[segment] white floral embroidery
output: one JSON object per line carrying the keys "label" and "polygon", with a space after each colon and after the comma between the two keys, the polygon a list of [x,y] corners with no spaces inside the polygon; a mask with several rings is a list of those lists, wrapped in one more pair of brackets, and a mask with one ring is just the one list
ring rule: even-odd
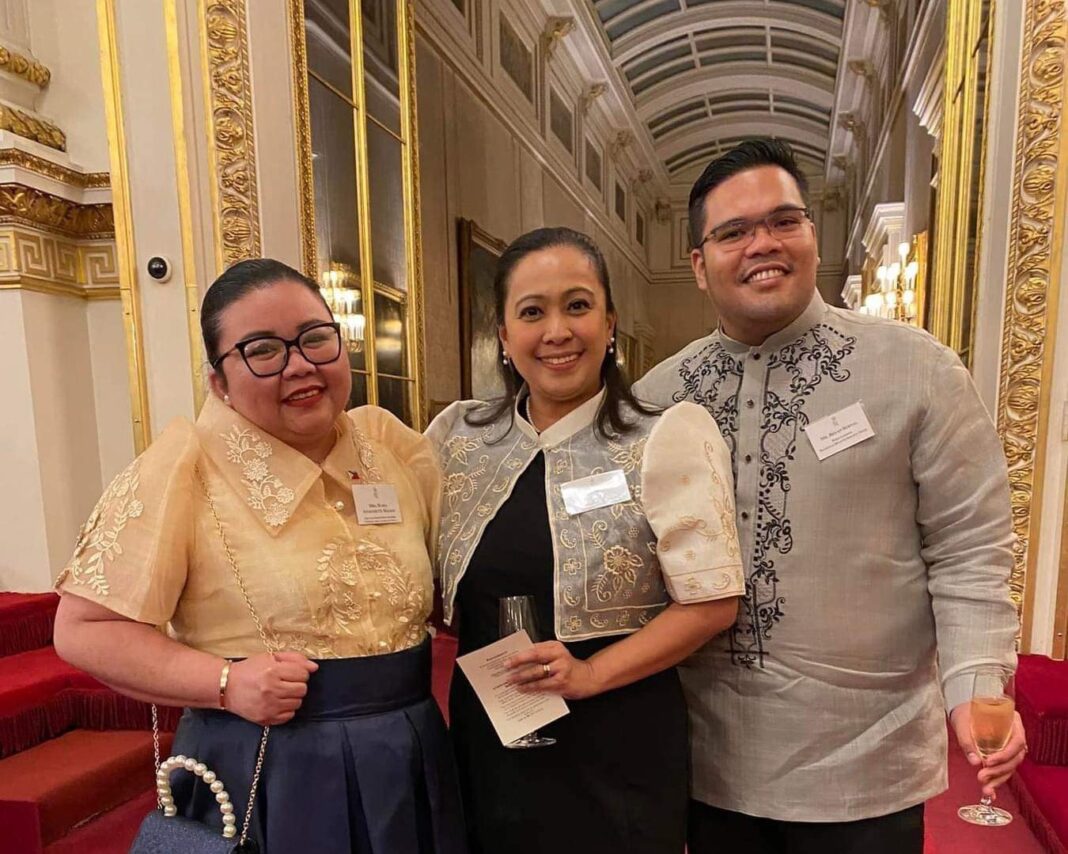
{"label": "white floral embroidery", "polygon": [[468,465],[468,454],[478,449],[482,445],[481,441],[472,437],[457,435],[450,439],[444,444],[450,459],[458,461],[464,465]]}
{"label": "white floral embroidery", "polygon": [[130,520],[140,517],[145,507],[136,494],[139,484],[139,459],[134,461],[113,480],[98,502],[80,533],[68,571],[75,584],[84,584],[100,596],[108,596],[110,591],[106,575],[106,564],[124,552],[118,538]]}
{"label": "white floral embroidery", "polygon": [[643,438],[631,443],[624,445],[612,441],[608,442],[611,460],[627,474],[631,474],[640,468],[647,439]]}
{"label": "white floral embroidery", "polygon": [[359,571],[354,548],[347,538],[338,538],[327,543],[317,561],[319,582],[322,595],[321,603],[314,611],[313,619],[319,634],[326,636],[336,633],[352,634],[350,625],[363,617],[363,609],[361,603],[363,596],[359,591]]}
{"label": "white floral embroidery", "polygon": [[295,498],[295,493],[276,476],[272,474],[266,461],[273,452],[272,447],[257,434],[250,430],[233,426],[228,434],[220,434],[227,444],[227,459],[242,467],[242,482],[248,491],[247,502],[251,508],[261,513],[266,523],[272,527],[280,527],[287,522],[292,512],[290,506]]}
{"label": "white floral embroidery", "polygon": [[638,571],[643,565],[643,561],[626,547],[619,545],[615,545],[603,551],[603,570],[594,581],[593,590],[599,601],[606,602],[622,593],[625,588],[633,588],[637,581]]}
{"label": "white floral embroidery", "polygon": [[377,466],[373,446],[363,433],[353,425],[351,432],[353,444],[361,464],[364,482],[375,483],[381,482],[381,473]]}

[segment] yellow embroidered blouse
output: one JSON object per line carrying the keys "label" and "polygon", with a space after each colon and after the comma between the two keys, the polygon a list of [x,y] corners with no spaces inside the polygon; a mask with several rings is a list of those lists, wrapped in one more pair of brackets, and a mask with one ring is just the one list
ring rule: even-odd
{"label": "yellow embroidered blouse", "polygon": [[[264,652],[263,644],[236,581],[205,488],[209,493],[252,603],[272,643],[318,658],[354,657],[403,650],[422,642],[432,603],[432,575],[428,550],[436,537],[441,477],[430,442],[381,408],[365,406],[338,417],[336,444],[321,466],[261,430],[212,396],[194,425],[182,418],[171,423],[152,445],[110,484],[81,532],[72,560],[56,581],[57,590],[86,598],[133,620],[167,627],[175,640],[219,656],[238,657]],[[350,471],[364,483],[387,483],[396,487],[402,518],[400,523],[361,526],[356,519]]]}

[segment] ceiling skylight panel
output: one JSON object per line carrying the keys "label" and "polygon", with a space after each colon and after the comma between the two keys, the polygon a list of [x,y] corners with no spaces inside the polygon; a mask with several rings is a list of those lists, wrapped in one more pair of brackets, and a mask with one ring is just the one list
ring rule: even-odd
{"label": "ceiling skylight panel", "polygon": [[637,28],[658,18],[680,11],[678,0],[657,0],[647,5],[638,6],[627,12],[605,22],[605,30],[609,38],[613,41]]}

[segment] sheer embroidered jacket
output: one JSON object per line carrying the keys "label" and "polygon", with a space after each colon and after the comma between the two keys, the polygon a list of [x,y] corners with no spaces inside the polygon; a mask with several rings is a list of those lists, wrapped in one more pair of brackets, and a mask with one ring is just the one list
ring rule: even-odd
{"label": "sheer embroidered jacket", "polygon": [[[829,307],[816,295],[799,319],[758,346],[749,347],[716,331],[653,369],[634,389],[639,398],[664,406],[684,399],[701,404],[716,418],[734,460],[739,536],[748,581],[736,624],[679,669],[690,706],[694,797],[721,808],[789,821],[849,821],[888,814],[920,803],[946,788],[946,709],[968,700],[975,667],[994,662],[1013,664],[1017,619],[1008,591],[1012,540],[1006,464],[995,430],[960,359],[928,334],[902,324]],[[858,402],[875,434],[819,460],[806,428],[825,418],[843,416]]]}
{"label": "sheer embroidered jacket", "polygon": [[[430,443],[382,408],[360,407],[338,418],[336,444],[321,466],[255,426],[211,396],[194,426],[182,418],[172,422],[147,450],[110,484],[84,527],[71,560],[56,582],[57,590],[87,598],[131,619],[167,627],[177,641],[220,656],[241,657],[264,651],[235,579],[207,495],[211,498],[252,601],[268,633],[284,648],[319,658],[353,657],[403,650],[422,642],[433,599],[429,549],[435,538],[441,477]],[[397,489],[402,521],[394,524],[359,525],[355,513],[351,483],[389,483]]]}
{"label": "sheer embroidered jacket", "polygon": [[[740,595],[743,589],[735,523],[729,453],[712,418],[700,407],[685,403],[658,415],[628,414],[636,429],[608,441],[596,433],[594,422],[603,392],[540,434],[517,411],[486,427],[468,424],[464,415],[484,405],[474,401],[456,402],[437,417],[426,433],[439,449],[444,477],[438,556],[446,621],[451,623],[457,587],[485,529],[508,497],[517,479],[539,453],[545,454],[547,506],[554,548],[555,634],[562,641],[631,633],[656,616],[672,599],[683,604]],[[630,498],[606,507],[570,515],[560,487],[583,477],[617,470],[624,473]]]}

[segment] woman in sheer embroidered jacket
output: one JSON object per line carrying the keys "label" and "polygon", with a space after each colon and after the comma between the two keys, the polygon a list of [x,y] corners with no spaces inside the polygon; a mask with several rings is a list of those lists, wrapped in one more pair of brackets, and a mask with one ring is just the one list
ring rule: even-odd
{"label": "woman in sheer embroidered jacket", "polygon": [[[683,851],[688,793],[686,707],[674,665],[733,622],[743,585],[735,525],[730,455],[711,416],[692,403],[658,413],[644,407],[631,396],[613,355],[615,316],[605,259],[589,237],[562,227],[529,232],[507,247],[499,262],[494,285],[505,396],[495,403],[455,402],[427,430],[441,456],[444,480],[438,559],[447,622],[457,621],[461,654],[498,639],[498,600],[506,596],[531,595],[545,641],[511,659],[512,678],[524,690],[556,693],[569,700],[570,714],[540,731],[557,740],[552,746],[528,750],[505,750],[464,676],[458,671],[451,686],[450,717],[472,850],[481,854],[567,851],[666,854]],[[608,475],[616,491],[613,499],[575,482],[594,474]]]}
{"label": "woman in sheer embroidered jacket", "polygon": [[[245,809],[263,725],[272,725],[252,825],[262,851],[465,852],[451,756],[439,711],[429,693],[430,658],[426,622],[433,601],[429,548],[436,535],[441,476],[430,443],[384,410],[366,405],[345,414],[352,378],[340,331],[314,282],[279,262],[259,258],[234,265],[208,289],[200,315],[213,388],[195,424],[178,418],[109,486],[84,528],[70,563],[56,582],[62,595],[54,639],[60,655],[128,696],[185,708],[173,750],[203,762],[224,781],[239,816]],[[175,803],[185,816],[217,823],[219,810],[209,786],[200,778],[175,776]],[[384,525],[359,515],[362,491],[377,485],[393,489]]]}

